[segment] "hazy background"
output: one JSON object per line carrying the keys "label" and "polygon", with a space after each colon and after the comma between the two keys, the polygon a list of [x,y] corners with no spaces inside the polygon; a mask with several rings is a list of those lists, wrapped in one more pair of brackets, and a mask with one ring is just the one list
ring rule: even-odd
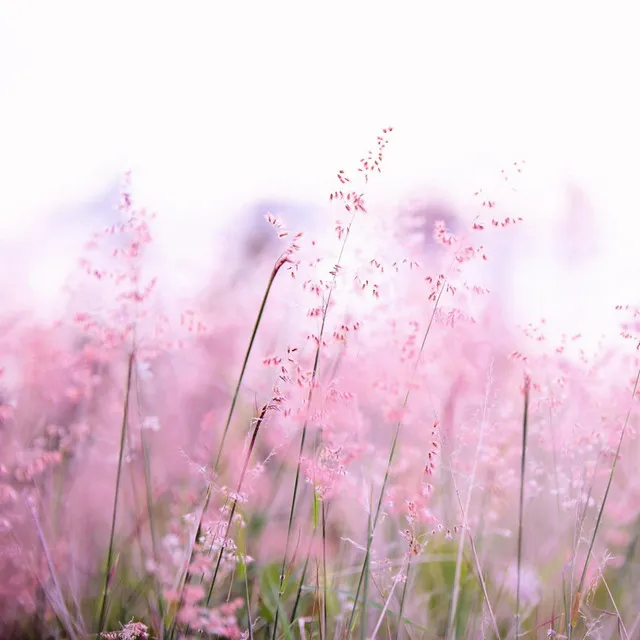
{"label": "hazy background", "polygon": [[3,268],[27,254],[14,249],[32,237],[47,238],[50,246],[29,281],[35,290],[50,270],[46,265],[78,231],[73,213],[101,200],[125,169],[133,169],[136,196],[160,214],[159,240],[176,265],[187,267],[211,249],[211,233],[232,221],[240,206],[257,198],[286,197],[316,204],[324,202],[338,168],[348,168],[371,146],[380,127],[394,125],[381,198],[391,201],[408,190],[435,183],[462,200],[514,160],[527,160],[517,202],[529,225],[501,268],[523,317],[552,316],[573,331],[577,322],[594,335],[611,320],[610,305],[636,300],[638,222],[637,195],[640,97],[637,88],[637,63],[640,53],[632,4],[564,2],[422,2],[220,3],[66,2],[0,2],[0,234]]}

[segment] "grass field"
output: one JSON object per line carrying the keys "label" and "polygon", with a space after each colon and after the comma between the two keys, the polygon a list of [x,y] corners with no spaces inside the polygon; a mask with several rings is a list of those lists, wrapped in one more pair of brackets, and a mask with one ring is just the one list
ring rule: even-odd
{"label": "grass field", "polygon": [[[487,255],[484,238],[521,222],[500,214],[500,203],[482,195],[470,227],[457,236],[437,222],[426,254],[421,240],[366,212],[368,182],[380,181],[389,128],[352,174],[338,172],[326,237],[301,237],[273,215],[266,218],[283,245],[276,264],[247,265],[248,276],[229,287],[225,273],[214,274],[206,297],[180,309],[162,302],[160,283],[144,270],[144,251],[152,241],[153,219],[135,206],[124,183],[121,207],[126,223],[96,236],[80,264],[66,316],[48,325],[6,314],[0,335],[0,637],[5,638],[327,638],[640,638],[638,543],[640,528],[637,422],[634,406],[640,365],[632,324],[625,328],[628,349],[603,349],[595,356],[583,354],[576,334],[555,344],[545,338],[545,323],[518,330],[486,289],[474,279]],[[620,308],[621,322],[634,320],[634,308]]]}

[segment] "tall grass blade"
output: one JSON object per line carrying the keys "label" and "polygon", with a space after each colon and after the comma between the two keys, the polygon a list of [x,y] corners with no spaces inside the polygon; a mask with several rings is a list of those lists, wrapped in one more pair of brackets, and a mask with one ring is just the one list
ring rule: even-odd
{"label": "tall grass blade", "polygon": [[[590,558],[592,553],[596,538],[602,518],[609,493],[612,483],[623,440],[633,407],[633,401],[636,396],[638,385],[640,381],[640,369],[635,380],[630,405],[624,421],[608,480],[604,496],[599,510],[587,553],[576,595],[576,609],[579,609]],[[575,617],[577,617],[572,615],[571,626],[575,627],[576,622]]]}
{"label": "tall grass blade", "polygon": [[103,590],[97,629],[98,637],[104,631],[104,627],[109,586],[111,577],[114,548],[114,542],[117,514],[118,500],[119,496],[127,428],[131,385],[134,360],[134,351],[132,350],[129,355],[126,380],[125,395],[121,431],[120,443],[114,500],[111,523],[111,527],[107,560]]}
{"label": "tall grass blade", "polygon": [[526,375],[524,387],[524,410],[522,436],[522,447],[520,477],[519,511],[518,526],[517,559],[516,611],[516,639],[520,637],[520,614],[521,582],[522,547],[523,537],[524,503],[524,496],[528,427],[529,398],[530,390],[530,379]]}

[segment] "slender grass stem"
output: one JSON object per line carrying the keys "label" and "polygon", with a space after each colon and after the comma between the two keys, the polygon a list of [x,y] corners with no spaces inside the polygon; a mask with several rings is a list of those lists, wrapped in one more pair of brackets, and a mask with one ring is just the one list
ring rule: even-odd
{"label": "slender grass stem", "polygon": [[[351,614],[347,632],[350,635],[355,613],[355,607],[359,598],[365,573],[367,569],[368,562],[368,558],[379,518],[382,510],[382,506],[401,430],[402,422],[400,418],[397,422],[388,459],[372,526],[367,538],[366,552],[365,559],[356,590],[356,595],[354,603],[354,610]],[[430,332],[442,296],[446,288],[446,279],[440,289],[436,298],[433,310],[431,315],[421,343],[417,359],[412,373],[411,380],[405,395],[402,407],[403,411],[407,408],[413,382],[417,372],[426,343],[427,338]]]}
{"label": "slender grass stem", "polygon": [[519,509],[518,528],[517,555],[517,575],[516,598],[516,639],[520,636],[520,614],[521,582],[522,547],[523,539],[524,499],[527,442],[530,382],[526,376],[524,390],[524,412],[523,419],[520,482]]}
{"label": "slender grass stem", "polygon": [[119,497],[127,429],[129,405],[133,367],[135,357],[133,349],[129,355],[128,362],[123,412],[117,472],[114,501],[112,513],[110,535],[106,569],[98,623],[97,627],[98,631],[98,638],[104,630],[108,593],[112,570],[118,501]]}
{"label": "slender grass stem", "polygon": [[213,492],[215,475],[217,472],[228,433],[239,397],[241,388],[249,360],[255,341],[274,282],[280,270],[288,260],[288,256],[284,253],[276,262],[272,270],[263,296],[238,378],[225,424],[221,441],[215,460],[213,468],[213,476],[206,485],[205,496],[198,520],[195,534],[191,541],[191,547],[188,551],[188,560],[185,572],[185,577],[180,588],[176,616],[172,624],[170,638],[174,637],[177,626],[177,615],[184,602],[184,589],[190,583],[191,577],[190,567],[195,557],[196,545],[202,534],[202,526]]}
{"label": "slender grass stem", "polygon": [[626,430],[633,408],[633,402],[635,398],[640,380],[640,368],[633,387],[631,402],[625,418],[618,442],[617,447],[608,480],[605,492],[597,517],[593,532],[590,541],[576,595],[576,605],[574,615],[572,615],[571,626],[573,628],[577,622],[577,611],[579,608],[589,563],[606,504],[610,489],[611,488],[616,467],[620,454],[622,444]]}
{"label": "slender grass stem", "polygon": [[243,466],[237,487],[236,495],[233,500],[227,524],[212,579],[210,587],[207,595],[206,606],[209,606],[227,541],[237,507],[239,497],[251,457],[260,428],[270,407],[270,404],[265,404],[262,409],[259,415],[256,419],[249,447],[244,461]]}
{"label": "slender grass stem", "polygon": [[448,623],[449,636],[453,639],[455,636],[455,623],[460,586],[462,558],[463,554],[465,537],[464,533],[467,529],[472,496],[474,488],[478,462],[482,449],[488,409],[489,400],[489,396],[492,380],[492,364],[488,373],[483,405],[483,412],[481,420],[478,441],[476,449],[466,502],[463,514],[462,532],[459,540],[454,581],[454,585],[450,608],[450,613]]}
{"label": "slender grass stem", "polygon": [[272,640],[275,640],[279,618],[280,605],[283,594],[285,571],[293,523],[303,455],[314,394],[314,390],[317,384],[321,351],[329,308],[337,277],[347,242],[350,235],[356,212],[354,209],[346,230],[334,270],[327,297],[323,310],[321,324],[315,353],[310,386],[306,402],[307,414],[302,430],[300,448],[297,464],[286,540],[279,586],[278,599],[272,636]]}

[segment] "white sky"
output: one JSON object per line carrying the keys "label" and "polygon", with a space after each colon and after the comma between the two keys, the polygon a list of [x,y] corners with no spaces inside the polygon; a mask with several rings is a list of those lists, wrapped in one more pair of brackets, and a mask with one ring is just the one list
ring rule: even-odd
{"label": "white sky", "polygon": [[[640,95],[637,84],[640,47],[632,2],[489,2],[223,2],[0,2],[0,235],[7,237],[34,224],[54,208],[97,191],[127,168],[132,168],[138,195],[160,212],[168,230],[185,244],[193,239],[193,225],[221,220],[230,207],[255,195],[286,194],[320,202],[334,183],[335,170],[359,158],[382,126],[395,126],[385,177],[390,194],[418,185],[424,177],[464,185],[469,176],[488,176],[512,160],[526,158],[533,184],[548,184],[568,176],[579,179],[599,204],[601,228],[610,256],[623,256],[637,244],[637,192]],[[617,278],[628,269],[619,261],[603,279]]]}

